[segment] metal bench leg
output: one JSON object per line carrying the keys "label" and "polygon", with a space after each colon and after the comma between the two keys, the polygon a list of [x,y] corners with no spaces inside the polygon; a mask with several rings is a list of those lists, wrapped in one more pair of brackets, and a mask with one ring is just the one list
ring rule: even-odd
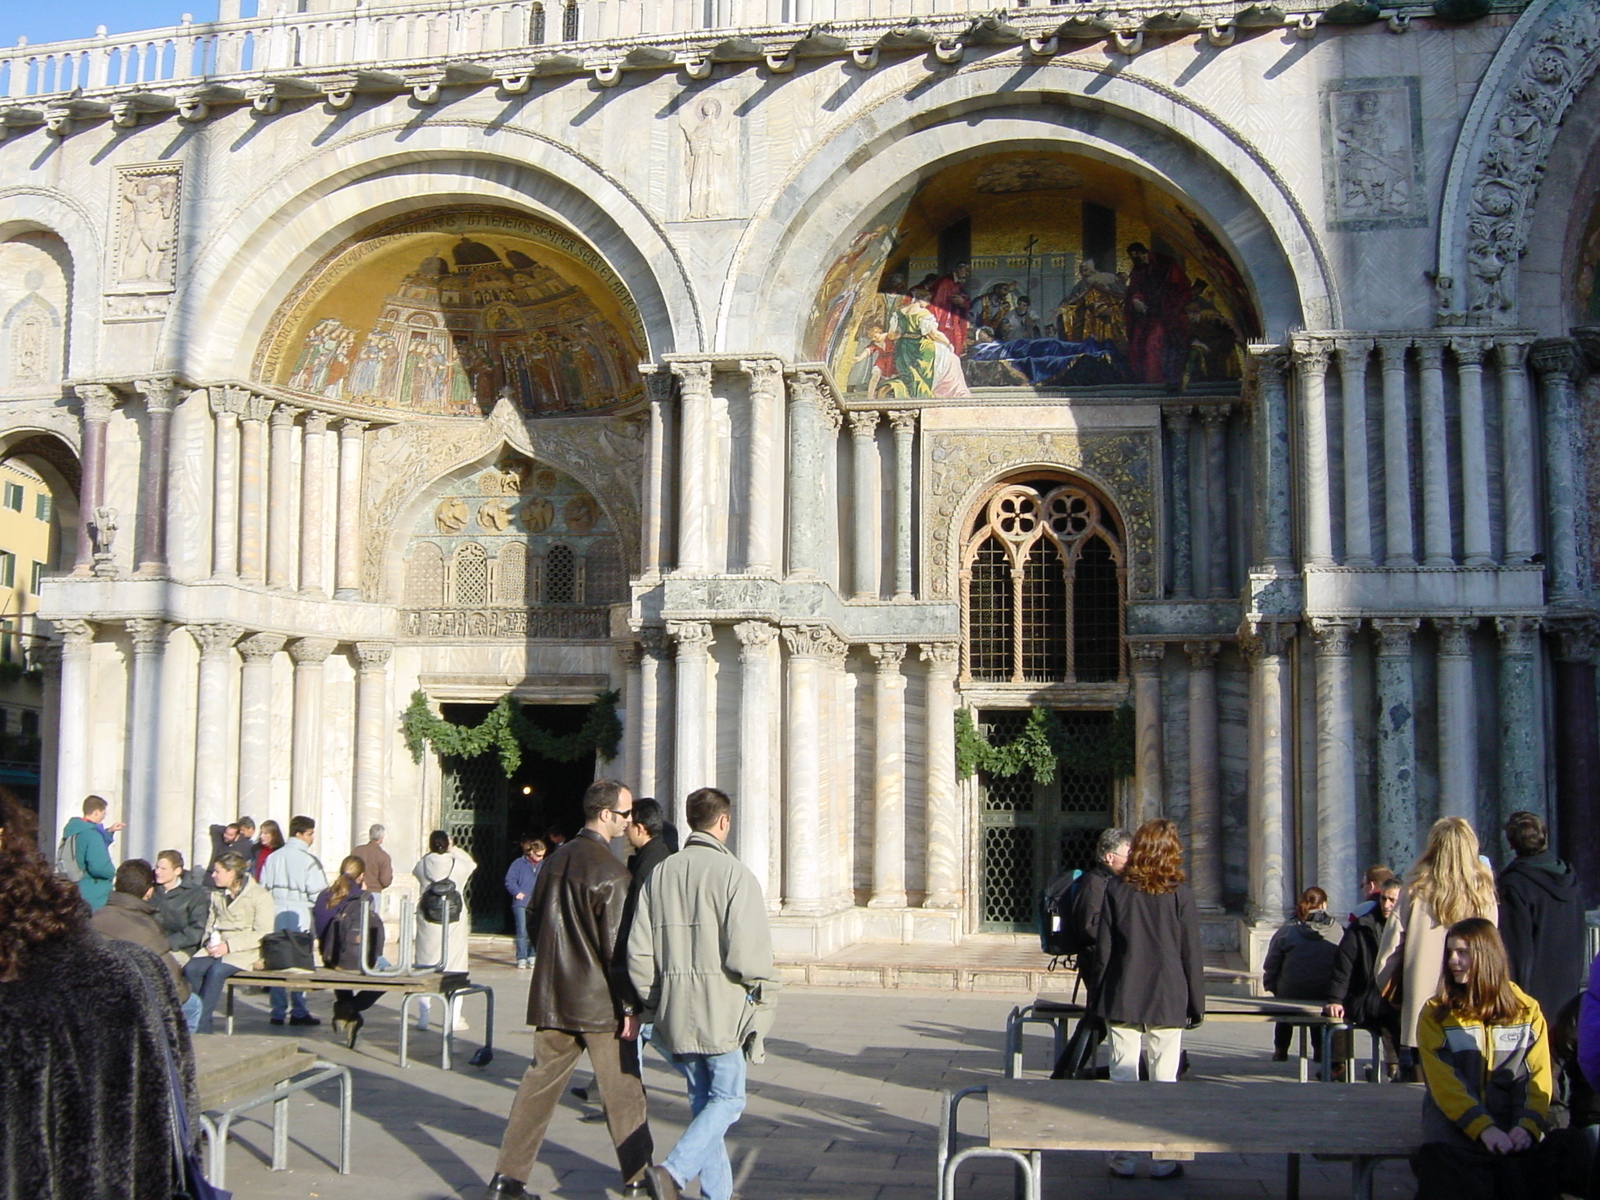
{"label": "metal bench leg", "polygon": [[946,1167],[956,1152],[956,1143],[959,1108],[961,1101],[970,1095],[979,1094],[987,1095],[988,1089],[985,1084],[944,1092],[942,1104],[937,1152],[937,1163],[936,1200],[949,1200],[946,1189]]}
{"label": "metal bench leg", "polygon": [[1014,1006],[1006,1020],[1003,1056],[1003,1074],[1006,1079],[1015,1079],[1020,1077],[1021,1069],[1021,1027],[1020,1022],[1021,1010]]}
{"label": "metal bench leg", "polygon": [[403,1069],[408,1066],[408,1039],[410,1024],[410,1007],[416,993],[402,993],[400,1004],[400,1026],[398,1056],[398,1066]]}
{"label": "metal bench leg", "polygon": [[960,1166],[967,1160],[973,1158],[993,1158],[1010,1160],[1018,1165],[1024,1200],[1040,1200],[1038,1180],[1043,1168],[1036,1169],[1035,1159],[1040,1153],[1036,1151],[1026,1152],[1015,1150],[976,1146],[962,1151],[950,1159],[944,1166],[939,1185],[939,1195],[945,1200],[953,1200],[956,1174]]}
{"label": "metal bench leg", "polygon": [[351,1125],[353,1105],[353,1078],[348,1068],[342,1068],[339,1076],[341,1093],[340,1103],[341,1111],[339,1173],[346,1175],[351,1174]]}
{"label": "metal bench leg", "polygon": [[224,1138],[219,1137],[215,1124],[206,1115],[200,1114],[199,1122],[207,1143],[206,1156],[206,1173],[208,1181],[220,1187],[222,1183],[222,1154],[225,1144]]}
{"label": "metal bench leg", "polygon": [[225,1186],[225,1150],[234,1114],[228,1113],[216,1124],[213,1136],[213,1169],[207,1180],[219,1188]]}
{"label": "metal bench leg", "polygon": [[1372,1082],[1377,1083],[1386,1082],[1386,1074],[1383,1068],[1382,1053],[1383,1046],[1381,1032],[1375,1028],[1368,1031],[1371,1039],[1372,1063]]}
{"label": "metal bench leg", "polygon": [[1298,1082],[1303,1083],[1308,1082],[1308,1048],[1307,1027],[1301,1024],[1297,1027],[1298,1065]]}
{"label": "metal bench leg", "polygon": [[234,1032],[234,999],[236,988],[225,983],[224,987],[225,997],[225,1024],[226,1036],[232,1036]]}
{"label": "metal bench leg", "polygon": [[1357,1154],[1351,1161],[1352,1181],[1352,1200],[1371,1200],[1375,1171],[1380,1159]]}
{"label": "metal bench leg", "polygon": [[453,993],[447,997],[442,993],[438,993],[444,1010],[445,1024],[443,1031],[441,1053],[441,1069],[448,1072],[451,1067],[451,1054],[453,1047],[454,1030],[458,1009],[458,997]]}
{"label": "metal bench leg", "polygon": [[283,1098],[273,1101],[273,1118],[272,1171],[280,1171],[287,1169],[289,1106],[288,1093],[285,1084],[280,1083],[276,1090],[283,1093]]}

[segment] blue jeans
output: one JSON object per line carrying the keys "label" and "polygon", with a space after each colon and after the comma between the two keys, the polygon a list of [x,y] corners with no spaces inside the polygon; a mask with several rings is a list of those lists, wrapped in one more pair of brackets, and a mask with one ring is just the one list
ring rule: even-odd
{"label": "blue jeans", "polygon": [[513,905],[515,951],[516,961],[521,962],[527,960],[532,956],[532,949],[529,942],[527,928],[527,908],[523,905]]}
{"label": "blue jeans", "polygon": [[745,1108],[746,1061],[741,1048],[718,1055],[675,1055],[673,1064],[686,1077],[693,1118],[663,1164],[682,1188],[698,1176],[702,1200],[732,1200],[733,1175],[724,1140],[727,1131],[737,1120]]}
{"label": "blue jeans", "polygon": [[184,974],[192,992],[200,997],[200,1010],[194,1028],[195,1033],[213,1033],[213,1014],[223,992],[226,979],[242,969],[202,952],[184,965]]}
{"label": "blue jeans", "polygon": [[271,1017],[282,1021],[292,1002],[292,1016],[300,1017],[309,1015],[303,991],[290,991],[283,988],[270,988],[269,994]]}
{"label": "blue jeans", "polygon": [[191,991],[191,995],[183,1004],[181,1010],[187,1027],[191,1033],[195,1032],[198,1024],[202,1009],[201,996]]}

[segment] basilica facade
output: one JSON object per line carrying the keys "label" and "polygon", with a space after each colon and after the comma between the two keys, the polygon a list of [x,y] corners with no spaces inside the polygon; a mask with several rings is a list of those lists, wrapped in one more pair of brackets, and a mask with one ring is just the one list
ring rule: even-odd
{"label": "basilica facade", "polygon": [[[1166,814],[1180,824],[1209,944],[1253,959],[1302,886],[1320,884],[1342,912],[1369,862],[1406,867],[1438,815],[1469,816],[1494,855],[1506,813],[1540,811],[1589,884],[1600,883],[1593,525],[1600,353],[1600,14],[1589,0],[1454,0],[1382,8],[1357,1],[983,7],[920,0],[261,1],[253,17],[226,0],[217,23],[0,51],[0,448],[49,484],[57,545],[26,640],[44,690],[43,836],[95,791],[128,823],[123,852],[204,851],[211,822],[313,815],[325,863],[384,823],[401,864],[444,827],[482,864],[472,906],[485,929],[499,918],[498,878],[522,836],[567,824],[586,781],[610,773],[669,806],[708,783],[735,797],[734,847],[764,885],[781,954],[805,962],[865,941],[939,945],[1029,930],[1044,881],[1087,860],[1098,829]],[[428,729],[478,726],[493,710],[532,730],[517,761],[451,752]]]}

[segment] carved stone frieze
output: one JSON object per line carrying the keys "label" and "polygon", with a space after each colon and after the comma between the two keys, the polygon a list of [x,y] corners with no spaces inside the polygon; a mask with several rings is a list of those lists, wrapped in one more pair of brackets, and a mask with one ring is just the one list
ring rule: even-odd
{"label": "carved stone frieze", "polygon": [[465,608],[405,610],[402,614],[402,626],[405,637],[421,640],[514,640],[548,638],[559,639],[606,639],[609,635],[609,608],[605,606],[574,606],[562,605],[545,608]]}

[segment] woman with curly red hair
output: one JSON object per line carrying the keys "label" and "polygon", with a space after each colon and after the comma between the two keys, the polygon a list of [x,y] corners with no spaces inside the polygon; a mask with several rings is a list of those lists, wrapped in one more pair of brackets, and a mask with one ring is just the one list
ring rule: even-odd
{"label": "woman with curly red hair", "polygon": [[[1204,1018],[1203,956],[1196,905],[1182,868],[1182,850],[1173,821],[1157,819],[1146,822],[1134,833],[1123,873],[1106,884],[1094,962],[1100,983],[1094,1012],[1108,1024],[1111,1080],[1138,1081],[1141,1050],[1153,1081],[1177,1082],[1183,1029],[1197,1027]],[[1109,1163],[1112,1173],[1128,1178],[1135,1174],[1135,1155],[1112,1154]],[[1175,1178],[1183,1173],[1177,1161],[1154,1159],[1151,1165],[1151,1178]]]}

